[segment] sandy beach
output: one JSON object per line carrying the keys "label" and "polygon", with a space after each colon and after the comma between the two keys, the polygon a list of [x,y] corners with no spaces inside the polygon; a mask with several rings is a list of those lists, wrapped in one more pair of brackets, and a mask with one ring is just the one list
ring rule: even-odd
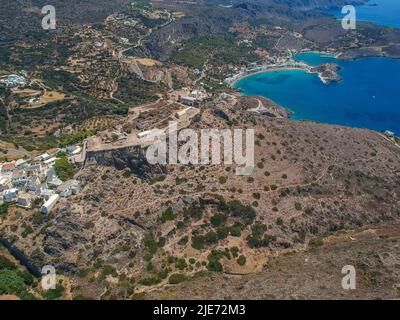
{"label": "sandy beach", "polygon": [[242,75],[239,74],[231,78],[236,78],[230,84],[231,87],[234,87],[236,83],[240,81],[241,80],[254,75],[262,73],[271,72],[284,71],[297,70],[301,71],[310,72],[309,68],[305,67],[270,67],[272,68],[267,68],[263,70],[256,71],[247,73]]}

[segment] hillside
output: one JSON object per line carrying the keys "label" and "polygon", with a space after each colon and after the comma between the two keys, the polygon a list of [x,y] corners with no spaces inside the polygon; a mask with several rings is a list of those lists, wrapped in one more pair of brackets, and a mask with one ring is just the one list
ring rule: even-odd
{"label": "hillside", "polygon": [[[220,103],[217,114],[214,107],[203,109],[200,117],[191,126],[196,129],[218,126],[222,128],[231,122],[245,126],[255,125],[256,137],[255,171],[251,177],[234,175],[234,166],[167,166],[164,174],[153,174],[151,178],[140,178],[135,173],[140,165],[115,154],[113,163],[108,166],[89,165],[81,170],[78,175],[85,185],[81,193],[71,199],[63,200],[54,215],[41,218],[12,210],[1,227],[2,234],[15,240],[15,244],[37,265],[50,261],[61,271],[72,278],[78,287],[76,294],[97,296],[106,284],[109,289],[103,298],[118,296],[119,286],[127,280],[136,294],[145,293],[166,284],[170,275],[178,273],[188,277],[207,276],[209,271],[253,275],[260,278],[275,256],[288,255],[293,251],[300,252],[283,260],[288,266],[307,254],[304,250],[317,244],[324,238],[355,230],[375,228],[384,223],[397,223],[400,218],[398,206],[400,149],[378,133],[362,129],[356,129],[264,116],[249,110],[254,98],[240,98],[234,103]],[[369,239],[372,247],[380,244],[379,239]],[[394,243],[398,242],[395,228],[392,233]],[[239,299],[247,296],[244,291],[236,294]],[[390,277],[390,283],[397,281],[394,273]],[[243,255],[244,264],[235,261]],[[89,281],[91,292],[84,290]],[[360,252],[360,257],[368,257],[367,253]],[[379,295],[380,289],[371,293]],[[221,111],[226,115],[220,118]]]}

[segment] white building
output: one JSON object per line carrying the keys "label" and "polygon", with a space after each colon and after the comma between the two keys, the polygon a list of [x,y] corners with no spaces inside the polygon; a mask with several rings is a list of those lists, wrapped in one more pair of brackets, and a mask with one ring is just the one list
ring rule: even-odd
{"label": "white building", "polygon": [[70,196],[74,194],[75,195],[79,193],[80,189],[80,185],[79,181],[75,180],[69,180],[57,187],[57,193],[62,197],[66,197]]}
{"label": "white building", "polygon": [[33,176],[29,178],[28,179],[26,186],[26,190],[35,192],[40,188],[41,184],[40,180],[38,176]]}
{"label": "white building", "polygon": [[142,139],[144,138],[156,136],[161,134],[162,132],[161,130],[157,129],[151,129],[153,130],[148,130],[143,132],[137,133],[137,137],[138,139]]}
{"label": "white building", "polygon": [[387,130],[383,133],[388,137],[393,138],[395,135],[395,133],[391,131]]}
{"label": "white building", "polygon": [[181,118],[188,113],[188,110],[189,112],[192,108],[193,107],[188,107],[176,113],[176,117],[179,119]]}
{"label": "white building", "polygon": [[182,96],[184,97],[179,97],[179,102],[181,102],[183,104],[190,106],[194,106],[196,104],[197,100],[196,98],[187,96]]}
{"label": "white building", "polygon": [[81,153],[82,149],[82,147],[80,146],[69,146],[66,148],[66,152],[70,155],[76,155],[80,153]]}
{"label": "white building", "polygon": [[18,159],[15,163],[15,167],[19,169],[22,168],[26,167],[27,165],[27,160],[23,159]]}
{"label": "white building", "polygon": [[28,173],[29,174],[37,176],[41,179],[42,179],[45,177],[46,169],[47,168],[43,167],[41,163],[36,163],[38,164],[33,164],[27,167],[26,169]]}
{"label": "white building", "polygon": [[46,185],[44,185],[39,188],[36,193],[37,195],[46,199],[48,199],[56,192],[52,191],[54,190],[48,189]]}
{"label": "white building", "polygon": [[11,181],[9,176],[0,176],[0,192],[1,192],[9,188],[11,184]]}
{"label": "white building", "polygon": [[45,214],[49,214],[54,206],[56,204],[60,197],[58,194],[54,194],[45,202],[41,208],[41,213]]}
{"label": "white building", "polygon": [[54,163],[59,159],[55,157],[52,157],[48,159],[43,162],[45,165],[54,165]]}
{"label": "white building", "polygon": [[28,180],[27,174],[25,170],[17,170],[19,171],[14,171],[11,178],[11,182],[14,188],[15,187],[21,187],[25,186]]}
{"label": "white building", "polygon": [[24,193],[25,194],[19,194],[17,200],[16,205],[23,208],[28,209],[32,208],[32,196],[28,194]]}
{"label": "white building", "polygon": [[59,186],[64,182],[60,179],[59,179],[56,173],[54,168],[50,168],[48,172],[47,173],[47,184],[51,187],[57,187]]}
{"label": "white building", "polygon": [[18,189],[14,188],[14,189],[5,190],[3,194],[3,201],[8,203],[17,201]]}

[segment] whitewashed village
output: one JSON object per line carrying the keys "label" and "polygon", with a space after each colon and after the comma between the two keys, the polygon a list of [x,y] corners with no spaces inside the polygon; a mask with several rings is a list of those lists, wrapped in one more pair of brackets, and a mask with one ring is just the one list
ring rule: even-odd
{"label": "whitewashed village", "polygon": [[70,162],[74,162],[77,156],[78,158],[82,152],[82,146],[71,146],[64,148],[53,148],[48,150],[43,154],[31,159],[20,159],[9,162],[0,163],[0,204],[14,205],[26,209],[31,209],[36,205],[40,205],[40,212],[44,214],[49,214],[61,197],[67,197],[77,194],[80,190],[80,182],[73,179],[63,181],[56,173],[55,165],[58,160],[65,157]]}

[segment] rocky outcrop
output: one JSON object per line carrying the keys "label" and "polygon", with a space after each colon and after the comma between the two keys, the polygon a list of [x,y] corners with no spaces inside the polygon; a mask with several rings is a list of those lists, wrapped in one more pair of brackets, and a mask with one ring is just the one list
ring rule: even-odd
{"label": "rocky outcrop", "polygon": [[141,149],[137,147],[128,147],[126,148],[113,150],[97,151],[87,152],[85,165],[94,165],[113,166],[119,170],[129,168],[133,174],[137,175],[140,179],[151,179],[153,176],[166,173],[166,167],[161,165],[153,165],[148,162],[145,156],[145,149]]}
{"label": "rocky outcrop", "polygon": [[325,63],[315,67],[311,68],[310,71],[314,73],[318,73],[319,76],[321,80],[324,84],[327,84],[333,82],[338,82],[342,80],[342,79],[338,74],[341,68],[336,64],[332,63]]}
{"label": "rocky outcrop", "polygon": [[61,256],[64,252],[69,250],[74,247],[74,244],[78,242],[82,243],[86,243],[88,240],[84,235],[82,226],[78,223],[76,217],[72,213],[70,206],[68,204],[64,204],[58,211],[54,219],[54,225],[53,225],[45,230],[44,246],[43,247],[44,252],[50,256],[53,257]]}
{"label": "rocky outcrop", "polygon": [[16,259],[24,266],[28,269],[30,273],[36,277],[40,277],[41,275],[41,271],[37,264],[36,264],[19,249],[16,246],[6,239],[2,237],[0,237],[0,244],[4,246],[15,259]]}

